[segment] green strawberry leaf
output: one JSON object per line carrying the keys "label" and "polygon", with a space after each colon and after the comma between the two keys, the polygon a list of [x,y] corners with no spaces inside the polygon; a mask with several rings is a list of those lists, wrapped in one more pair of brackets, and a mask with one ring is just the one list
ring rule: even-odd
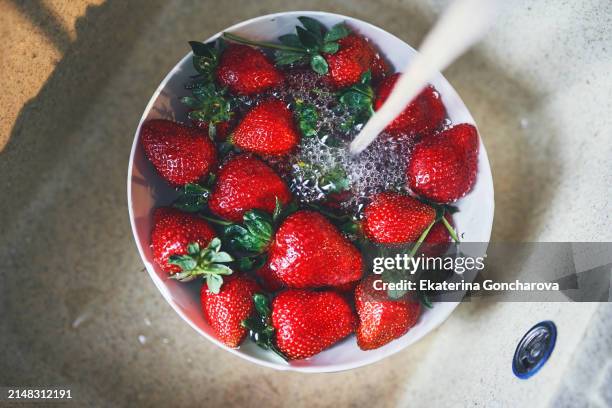
{"label": "green strawberry leaf", "polygon": [[267,259],[267,254],[263,253],[264,254],[251,255],[243,257],[238,259],[237,263],[238,267],[241,271],[247,271],[245,272],[257,270],[264,266]]}
{"label": "green strawberry leaf", "polygon": [[212,81],[214,77],[214,71],[217,66],[220,53],[218,49],[216,49],[214,43],[209,43],[205,44],[197,41],[189,41],[193,54],[192,62],[194,67],[199,74],[203,76],[205,80]]}
{"label": "green strawberry leaf", "polygon": [[288,65],[296,63],[304,59],[307,53],[303,53],[291,51],[277,50],[275,53],[275,63],[278,65]]}
{"label": "green strawberry leaf", "polygon": [[433,309],[433,305],[430,298],[429,298],[428,294],[422,291],[417,291],[417,295],[420,302],[423,306],[429,309]]}
{"label": "green strawberry leaf", "polygon": [[223,279],[222,277],[218,275],[211,274],[206,276],[206,283],[209,290],[213,293],[218,294],[223,283]]}
{"label": "green strawberry leaf", "polygon": [[216,57],[218,55],[217,51],[214,46],[215,45],[210,43],[206,44],[201,42],[195,41],[190,41],[188,42],[192,49],[193,54],[199,56],[205,57],[212,58]]}
{"label": "green strawberry leaf", "polygon": [[197,255],[200,251],[200,247],[199,243],[195,242],[191,242],[193,243],[188,244],[187,250],[189,255]]}
{"label": "green strawberry leaf", "polygon": [[310,61],[310,65],[313,70],[317,73],[321,75],[323,75],[327,74],[329,68],[327,62],[320,54],[316,54],[311,57]]}
{"label": "green strawberry leaf", "polygon": [[[210,261],[216,263],[228,263],[233,261],[233,259],[228,253],[222,252],[216,252],[211,256]],[[226,268],[228,268],[224,265],[220,265]]]}
{"label": "green strawberry leaf", "polygon": [[302,101],[298,100],[295,105],[294,110],[297,117],[298,126],[302,133],[304,137],[309,137],[316,136],[317,132],[317,126],[319,119],[319,115],[317,110],[315,106],[311,104],[306,104]]}
{"label": "green strawberry leaf", "polygon": [[287,65],[305,61],[306,55],[311,56],[308,60],[312,69],[319,74],[323,75],[327,73],[329,68],[327,62],[320,54],[322,52],[330,54],[336,53],[339,49],[339,45],[336,41],[348,35],[349,31],[344,24],[335,25],[329,32],[318,20],[303,16],[298,18],[303,26],[296,26],[296,34],[287,34],[279,37],[279,43],[251,40],[232,33],[224,32],[223,37],[224,39],[242,44],[274,49],[275,50],[275,61],[277,65]]}
{"label": "green strawberry leaf", "polygon": [[255,294],[253,297],[254,304],[256,310],[262,317],[269,318],[271,317],[271,310],[268,304],[268,299],[264,296],[260,294]]}
{"label": "green strawberry leaf", "polygon": [[303,16],[297,18],[302,24],[306,30],[312,34],[317,39],[317,43],[322,43],[323,39],[323,33],[326,29],[320,22],[312,18]]}
{"label": "green strawberry leaf", "polygon": [[344,23],[340,23],[333,26],[324,36],[324,41],[329,42],[336,41],[345,37],[349,35],[350,31]]}
{"label": "green strawberry leaf", "polygon": [[211,292],[218,293],[223,281],[222,276],[234,273],[231,268],[225,264],[234,261],[233,257],[225,252],[221,251],[221,241],[215,237],[211,241],[205,248],[201,248],[198,243],[194,242],[188,244],[187,249],[188,254],[180,255],[172,255],[168,261],[169,264],[178,266],[181,270],[180,272],[170,276],[170,278],[184,282],[188,282],[200,276],[204,277]]}
{"label": "green strawberry leaf", "polygon": [[331,169],[323,169],[321,166],[301,161],[293,165],[293,173],[294,179],[302,185],[306,185],[317,192],[322,196],[332,193],[339,193],[350,189],[350,181],[346,172],[342,167],[338,166]]}
{"label": "green strawberry leaf", "polygon": [[321,48],[321,51],[325,53],[331,54],[335,54],[339,49],[339,44],[336,42],[325,42]]}
{"label": "green strawberry leaf", "polygon": [[288,34],[278,37],[279,41],[283,44],[291,47],[302,48],[302,44],[300,41],[299,37],[295,34]]}
{"label": "green strawberry leaf", "polygon": [[345,170],[340,167],[336,167],[325,173],[321,176],[319,180],[319,184],[322,190],[328,193],[337,193],[345,191],[350,188],[350,182],[347,175]]}
{"label": "green strawberry leaf", "polygon": [[191,271],[196,268],[197,264],[197,260],[188,255],[172,255],[168,261],[169,264],[178,266],[184,271]]}
{"label": "green strawberry leaf", "polygon": [[223,235],[232,250],[242,253],[259,254],[265,252],[271,243],[273,232],[273,222],[272,217],[268,214],[258,210],[251,210],[244,213],[242,225],[236,224],[230,225],[224,228]]}
{"label": "green strawberry leaf", "polygon": [[187,96],[180,99],[190,110],[188,116],[191,120],[209,123],[209,137],[214,138],[216,131],[215,125],[219,123],[229,121],[234,114],[233,109],[236,103],[232,98],[228,96],[226,88],[218,89],[214,82],[199,80],[185,87],[191,90],[193,96]]}
{"label": "green strawberry leaf", "polygon": [[242,326],[249,330],[249,338],[264,350],[271,350],[274,352],[286,361],[289,359],[280,351],[276,345],[275,330],[271,323],[271,309],[269,305],[269,300],[265,294],[254,294],[253,297],[254,306],[255,310],[252,316],[241,322]]}
{"label": "green strawberry leaf", "polygon": [[210,193],[209,189],[198,184],[189,183],[180,188],[178,197],[172,204],[174,207],[183,211],[193,213],[201,211],[205,208]]}
{"label": "green strawberry leaf", "polygon": [[310,52],[314,51],[318,48],[320,44],[320,40],[316,36],[316,35],[307,30],[303,28],[298,26],[296,27],[297,35],[301,43],[306,50]]}
{"label": "green strawberry leaf", "polygon": [[290,215],[295,212],[300,208],[297,203],[293,201],[284,206],[278,198],[276,198],[275,207],[272,217],[273,223],[276,226],[280,225],[281,222]]}
{"label": "green strawberry leaf", "polygon": [[[404,280],[408,278],[407,274],[403,271],[393,270],[385,270],[381,276],[383,282],[388,283],[399,283]],[[404,296],[408,291],[404,289],[387,289],[387,296],[393,300],[397,300]]]}
{"label": "green strawberry leaf", "polygon": [[369,70],[362,75],[359,83],[355,84],[348,88],[342,91],[338,94],[341,107],[350,113],[349,119],[343,125],[344,130],[347,131],[356,126],[365,124],[369,118],[374,112],[373,105],[375,94],[371,84],[371,73]]}

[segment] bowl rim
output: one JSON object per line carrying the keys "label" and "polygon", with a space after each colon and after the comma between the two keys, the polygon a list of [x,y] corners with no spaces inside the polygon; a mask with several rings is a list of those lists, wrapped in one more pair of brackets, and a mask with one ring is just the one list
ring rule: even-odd
{"label": "bowl rim", "polygon": [[[134,160],[138,146],[140,129],[160,94],[177,71],[192,55],[191,50],[173,66],[160,83],[150,98],[136,128],[130,152],[127,175],[127,197],[128,211],[132,233],[139,255],[156,287],[173,310],[199,334],[224,350],[252,363],[281,371],[290,371],[308,373],[319,373],[343,371],[361,367],[383,360],[403,350],[409,346],[421,340],[447,320],[455,308],[462,302],[452,302],[438,303],[439,306],[446,305],[449,309],[446,316],[426,332],[409,344],[389,350],[386,354],[380,354],[372,353],[354,362],[319,366],[295,365],[267,361],[226,346],[217,339],[199,328],[186,315],[172,298],[160,278],[147,261],[136,228],[132,197],[132,180]],[[319,11],[300,10],[272,13],[247,19],[223,29],[205,40],[207,42],[217,39],[226,31],[234,31],[259,21],[279,17],[298,17],[304,15],[313,17],[320,16],[330,16],[338,19],[354,21],[373,30],[380,31],[398,40],[416,52],[419,52],[396,35],[373,24],[362,20],[358,18],[331,12]],[[488,202],[491,217],[491,221],[487,228],[487,234],[490,240],[494,216],[494,192],[490,164],[482,139],[478,130],[480,148],[484,154],[481,156],[484,166],[488,171],[488,175],[491,180],[491,196]],[[444,78],[449,84],[451,89],[461,101],[470,117],[474,126],[479,129],[469,110],[450,82]]]}

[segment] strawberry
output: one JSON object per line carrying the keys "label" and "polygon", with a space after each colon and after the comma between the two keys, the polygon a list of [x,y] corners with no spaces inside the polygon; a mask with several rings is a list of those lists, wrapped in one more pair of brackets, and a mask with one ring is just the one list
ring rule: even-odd
{"label": "strawberry", "polygon": [[436,219],[436,210],[414,198],[407,195],[393,192],[384,192],[375,195],[365,209],[362,224],[363,232],[371,241],[384,244],[403,244],[417,241],[426,228]]}
{"label": "strawberry", "polygon": [[217,160],[215,147],[208,137],[207,132],[167,120],[156,119],[147,121],[142,125],[140,133],[141,143],[147,156],[161,176],[172,185],[179,186],[200,180],[204,176],[213,168]]}
{"label": "strawberry", "polygon": [[[444,254],[448,249],[453,239],[448,229],[442,221],[437,221],[430,230],[421,247],[420,248],[421,252],[425,254],[425,256],[434,257]],[[445,212],[444,217],[452,228],[454,224],[452,216],[449,212]]]}
{"label": "strawberry", "polygon": [[277,198],[281,204],[287,204],[291,199],[291,194],[286,184],[273,170],[260,160],[248,155],[239,155],[230,159],[219,171],[216,184],[210,196],[208,203],[210,210],[215,214],[223,218],[236,222],[241,221],[246,211],[257,209],[273,214]]}
{"label": "strawberry", "polygon": [[[402,113],[387,126],[386,130],[392,135],[410,135],[426,133],[434,130],[440,127],[446,116],[446,109],[438,93],[433,86],[428,86],[408,105]],[[383,80],[378,89],[377,96],[374,103],[374,109],[377,110],[382,106],[390,94],[400,75],[396,73]]]}
{"label": "strawberry", "polygon": [[372,76],[374,80],[379,81],[386,77],[389,71],[389,67],[387,63],[383,57],[373,48],[375,53],[375,55],[370,68]]}
{"label": "strawberry", "polygon": [[221,55],[216,71],[216,79],[221,86],[226,87],[233,93],[241,95],[251,95],[259,93],[272,87],[280,85],[283,81],[283,76],[273,65],[271,61],[260,50],[244,45],[234,44],[230,44]]}
{"label": "strawberry", "polygon": [[270,292],[274,292],[280,290],[284,285],[282,281],[278,277],[275,272],[271,270],[268,264],[264,264],[263,266],[256,271],[257,276],[259,277],[265,289]]}
{"label": "strawberry", "polygon": [[374,79],[378,79],[384,75],[387,69],[386,65],[383,60],[368,40],[357,34],[352,33],[338,40],[339,47],[338,51],[332,54],[325,53],[324,56],[329,68],[328,77],[331,84],[336,88],[342,88],[350,86],[357,83],[366,71],[371,70]]}
{"label": "strawberry", "polygon": [[354,331],[356,324],[356,317],[348,303],[342,296],[333,291],[315,292],[303,290],[288,290],[279,294],[274,300],[272,306],[272,325],[276,331],[276,343],[279,349],[290,359],[296,360],[308,358],[331,346]]}
{"label": "strawberry", "polygon": [[335,286],[358,280],[362,274],[363,262],[360,252],[321,214],[311,211],[302,210],[294,213],[285,219],[278,229],[270,248],[269,255],[269,267],[286,286],[297,288],[310,288],[326,286]]}
{"label": "strawberry", "polygon": [[299,143],[300,137],[294,123],[293,116],[286,104],[279,100],[275,99],[270,99],[261,102],[247,113],[237,127],[231,137],[231,141],[238,147],[246,151],[267,155],[284,155],[290,153]]}
{"label": "strawberry", "polygon": [[242,321],[249,317],[254,309],[252,298],[253,295],[261,290],[255,281],[245,275],[233,275],[225,279],[225,282],[218,293],[214,293],[205,285],[202,286],[200,295],[202,308],[204,316],[214,332],[218,339],[228,346],[234,348],[238,346],[247,334],[247,329],[242,326]]}
{"label": "strawberry", "polygon": [[360,320],[356,331],[357,343],[362,350],[369,350],[378,348],[404,335],[416,324],[420,313],[420,303],[412,299],[409,293],[404,294],[401,298],[395,300],[388,297],[386,291],[374,289],[374,282],[381,276],[371,275],[357,286],[355,293],[355,306]]}
{"label": "strawberry", "polygon": [[449,129],[425,139],[416,144],[406,171],[408,184],[411,190],[417,194],[429,200],[441,203],[448,203],[453,202],[465,195],[473,186],[476,179],[479,144],[477,131],[474,126],[467,124],[459,124]]}
{"label": "strawberry", "polygon": [[207,246],[215,236],[215,232],[207,222],[200,218],[192,214],[185,213],[172,208],[162,207],[155,209],[153,217],[153,227],[151,235],[151,242],[154,260],[160,267],[164,271],[170,274],[181,272],[181,266],[169,262],[172,255],[186,255],[188,252],[188,247],[190,243],[196,243],[202,246]]}
{"label": "strawberry", "polygon": [[254,41],[232,33],[223,33],[224,39],[239,43],[275,49],[275,61],[277,65],[288,65],[304,63],[308,63],[314,72],[325,76],[331,85],[337,88],[343,88],[357,83],[365,72],[370,71],[374,79],[378,80],[385,76],[388,69],[387,64],[374,47],[365,37],[352,32],[344,23],[339,23],[328,29],[318,21],[309,17],[302,16],[297,18],[303,26],[296,26],[296,33],[283,35],[279,38],[280,44],[269,42]]}

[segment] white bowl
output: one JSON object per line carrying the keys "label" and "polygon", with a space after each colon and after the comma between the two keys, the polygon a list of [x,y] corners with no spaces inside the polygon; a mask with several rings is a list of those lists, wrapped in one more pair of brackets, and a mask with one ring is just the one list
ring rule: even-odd
{"label": "white bowl", "polygon": [[[186,110],[178,100],[179,96],[185,96],[184,84],[194,72],[190,52],[171,70],[156,90],[145,109],[135,134],[129,162],[127,185],[129,216],[137,247],[150,276],[165,299],[182,318],[205,338],[231,353],[257,364],[281,370],[308,372],[330,372],[346,370],[373,363],[400,351],[423,337],[443,323],[459,303],[436,303],[432,309],[425,309],[417,324],[406,335],[376,350],[363,351],[358,348],[354,335],[329,349],[307,360],[286,363],[272,353],[262,350],[250,341],[245,341],[239,349],[228,348],[216,339],[209,326],[202,316],[199,299],[199,283],[183,284],[168,278],[153,261],[150,245],[150,233],[152,225],[152,210],[156,207],[169,204],[177,194],[157,174],[145,156],[139,141],[140,127],[145,120],[158,118],[186,121]],[[394,67],[403,67],[417,53],[414,49],[398,38],[382,29],[357,19],[332,13],[303,11],[305,12],[286,12],[262,16],[242,22],[224,30],[236,33],[252,39],[274,41],[280,35],[292,32],[298,23],[297,16],[307,16],[316,18],[328,27],[343,21],[360,33],[371,39]],[[487,154],[481,141],[480,148],[478,178],[473,190],[463,199],[458,202],[459,212],[454,215],[456,227],[462,233],[464,241],[489,242],[492,225],[494,208],[492,177]],[[457,93],[442,75],[438,74],[432,83],[440,93],[452,123],[470,123],[475,125],[473,118]],[[209,38],[206,42],[219,38],[220,32]]]}

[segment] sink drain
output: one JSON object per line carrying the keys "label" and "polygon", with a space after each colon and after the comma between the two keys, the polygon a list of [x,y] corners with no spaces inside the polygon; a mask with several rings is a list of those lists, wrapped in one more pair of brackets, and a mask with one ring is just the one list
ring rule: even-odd
{"label": "sink drain", "polygon": [[513,372],[518,378],[526,379],[538,372],[541,367],[545,364],[553,350],[556,342],[557,330],[555,324],[551,321],[543,321],[532,327],[523,337],[517,346],[514,354],[512,366]]}

